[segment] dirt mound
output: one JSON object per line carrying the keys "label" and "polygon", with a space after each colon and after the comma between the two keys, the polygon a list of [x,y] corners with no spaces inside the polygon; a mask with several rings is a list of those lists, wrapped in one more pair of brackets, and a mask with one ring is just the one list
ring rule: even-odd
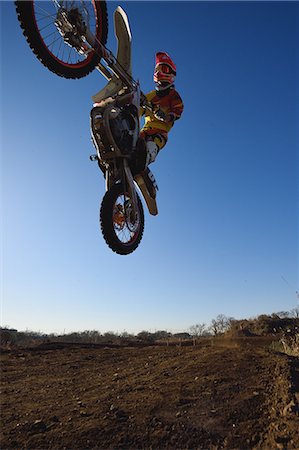
{"label": "dirt mound", "polygon": [[227,331],[229,332],[225,333],[226,338],[227,337],[232,337],[230,338],[237,337],[249,337],[258,336],[248,329],[244,328],[246,329],[232,329]]}
{"label": "dirt mound", "polygon": [[227,334],[233,336],[267,336],[282,335],[285,333],[294,334],[298,332],[299,328],[299,319],[295,318],[281,318],[275,314],[271,316],[265,315],[261,315],[254,319],[237,320],[233,320],[230,324],[229,328],[226,333]]}
{"label": "dirt mound", "polygon": [[174,347],[153,346],[140,348],[126,347],[115,348],[87,346],[77,347],[26,349],[2,353],[1,400],[2,427],[1,432],[1,447],[7,449],[17,448],[32,449],[109,449],[156,448],[181,449],[208,448],[212,449],[253,448],[299,448],[298,423],[299,360],[270,350],[269,342],[264,339],[243,337],[239,339],[215,339],[198,346]]}

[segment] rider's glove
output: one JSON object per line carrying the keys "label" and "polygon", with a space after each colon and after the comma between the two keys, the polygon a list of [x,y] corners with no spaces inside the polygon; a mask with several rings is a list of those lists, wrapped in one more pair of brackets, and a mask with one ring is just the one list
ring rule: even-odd
{"label": "rider's glove", "polygon": [[163,110],[159,109],[154,113],[154,115],[158,120],[165,121],[167,116],[167,115]]}

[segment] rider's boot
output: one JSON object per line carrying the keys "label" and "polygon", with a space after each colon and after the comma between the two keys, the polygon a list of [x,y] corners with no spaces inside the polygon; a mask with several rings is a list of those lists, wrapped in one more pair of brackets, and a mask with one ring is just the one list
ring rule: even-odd
{"label": "rider's boot", "polygon": [[137,174],[146,169],[148,165],[155,161],[157,155],[159,150],[158,146],[152,141],[146,141],[142,138],[139,138],[137,142],[135,153],[131,163],[131,169],[134,174]]}
{"label": "rider's boot", "polygon": [[146,142],[146,149],[147,153],[146,160],[146,167],[150,164],[154,162],[159,151],[159,149],[157,145],[154,141],[150,141],[150,140]]}
{"label": "rider's boot", "polygon": [[152,172],[148,169],[148,165],[155,160],[159,150],[157,145],[152,141],[146,141],[140,137],[137,144],[136,153],[131,168],[134,176],[138,175],[142,176],[147,189],[151,197],[154,199],[156,198],[156,189],[153,183],[152,178]]}
{"label": "rider's boot", "polygon": [[156,197],[156,189],[153,183],[152,177],[152,173],[148,167],[148,165],[154,162],[159,151],[158,147],[154,141],[148,140],[150,141],[146,141],[146,155],[145,168],[140,174],[143,178],[146,185],[148,191],[152,198],[155,199]]}

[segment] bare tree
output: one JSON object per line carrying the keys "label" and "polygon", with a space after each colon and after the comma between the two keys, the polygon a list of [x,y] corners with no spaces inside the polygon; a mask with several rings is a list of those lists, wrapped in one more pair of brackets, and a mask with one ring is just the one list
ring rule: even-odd
{"label": "bare tree", "polygon": [[294,318],[299,318],[299,306],[298,306],[294,308],[290,311],[290,316]]}
{"label": "bare tree", "polygon": [[189,331],[191,336],[194,337],[204,336],[207,331],[207,328],[205,323],[197,323],[199,324],[192,325],[189,329]]}
{"label": "bare tree", "polygon": [[219,324],[217,321],[217,319],[212,319],[210,329],[211,327],[211,330],[216,337],[219,333],[220,333]]}
{"label": "bare tree", "polygon": [[277,316],[281,319],[285,318],[289,318],[290,316],[290,312],[288,311],[280,311],[275,314],[272,314],[272,316],[276,315]]}
{"label": "bare tree", "polygon": [[154,338],[152,333],[148,331],[142,330],[144,331],[142,331],[137,334],[137,338],[143,341],[150,341],[150,342],[154,341]]}
{"label": "bare tree", "polygon": [[211,329],[215,336],[225,332],[230,326],[235,319],[232,317],[228,317],[222,314],[219,314],[216,318],[211,321]]}
{"label": "bare tree", "polygon": [[130,339],[134,339],[134,335],[124,330],[120,335],[121,338],[124,339],[128,340]]}

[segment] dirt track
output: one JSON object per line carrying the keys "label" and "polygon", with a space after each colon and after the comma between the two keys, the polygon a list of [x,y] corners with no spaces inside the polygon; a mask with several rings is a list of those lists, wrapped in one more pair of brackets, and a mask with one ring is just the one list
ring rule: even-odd
{"label": "dirt track", "polygon": [[86,449],[90,448],[137,449],[196,449],[299,448],[299,360],[269,350],[269,343],[255,337],[235,340],[206,341],[203,345],[184,347],[102,348],[73,346],[47,346],[26,350],[11,350],[2,354],[1,397],[1,448],[56,449]]}

